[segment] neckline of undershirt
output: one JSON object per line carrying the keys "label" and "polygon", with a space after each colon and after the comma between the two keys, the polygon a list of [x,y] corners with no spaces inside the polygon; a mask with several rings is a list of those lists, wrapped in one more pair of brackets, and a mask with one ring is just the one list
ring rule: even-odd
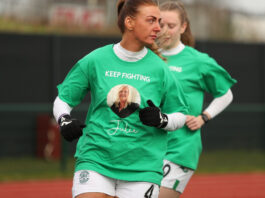
{"label": "neckline of undershirt", "polygon": [[124,48],[119,44],[121,43],[116,43],[118,44],[114,44],[113,48],[114,52],[121,60],[129,62],[135,62],[140,60],[143,59],[148,52],[147,48],[145,47],[141,50],[137,52],[135,52],[129,51]]}

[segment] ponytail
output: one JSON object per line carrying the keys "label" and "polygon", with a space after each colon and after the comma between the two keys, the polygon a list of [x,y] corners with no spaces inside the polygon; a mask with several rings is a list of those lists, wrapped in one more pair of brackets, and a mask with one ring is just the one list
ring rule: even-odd
{"label": "ponytail", "polygon": [[157,55],[164,61],[166,61],[168,60],[164,57],[162,55],[159,50],[159,49],[158,45],[154,42],[151,46],[146,46],[151,50]]}

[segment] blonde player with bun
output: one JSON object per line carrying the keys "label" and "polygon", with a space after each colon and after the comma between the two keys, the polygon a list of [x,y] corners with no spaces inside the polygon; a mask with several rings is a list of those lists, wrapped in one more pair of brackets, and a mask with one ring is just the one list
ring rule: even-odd
{"label": "blonde player with bun", "polygon": [[[161,181],[163,177],[162,167],[167,144],[167,131],[174,131],[184,125],[186,119],[187,107],[182,89],[173,77],[165,63],[151,49],[160,30],[160,11],[156,1],[148,0],[120,0],[117,5],[118,15],[118,24],[122,34],[122,40],[118,43],[104,46],[93,51],[78,61],[68,74],[65,79],[58,87],[58,95],[54,103],[54,115],[60,126],[61,135],[67,140],[71,141],[78,139],[75,156],[76,160],[72,192],[74,198],[157,198]],[[88,92],[91,94],[91,101],[85,121],[85,125],[70,116],[71,110],[80,103]],[[117,97],[118,92],[122,98],[115,108],[110,101]],[[133,102],[127,103],[129,91],[134,92]],[[120,91],[120,87],[125,88]]]}
{"label": "blonde player with bun", "polygon": [[[201,137],[200,131],[202,126],[221,112],[230,104],[233,98],[231,88],[236,81],[230,76],[226,70],[219,65],[215,60],[204,53],[202,53],[193,48],[194,44],[194,40],[191,32],[189,20],[183,4],[179,1],[168,1],[160,5],[161,15],[161,26],[162,32],[157,41],[163,56],[167,59],[167,63],[171,71],[182,84],[190,109],[190,115],[187,115],[187,119],[184,127],[180,129],[175,133],[168,133],[168,146],[166,155],[164,161],[164,177],[161,184],[161,188],[159,198],[178,198],[183,192],[186,186],[197,167],[202,148]],[[203,110],[204,91],[210,93],[214,98],[208,107]]]}

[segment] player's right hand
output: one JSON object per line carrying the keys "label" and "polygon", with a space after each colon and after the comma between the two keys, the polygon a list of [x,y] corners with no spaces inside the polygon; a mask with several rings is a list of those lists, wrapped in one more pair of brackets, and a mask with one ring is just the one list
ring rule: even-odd
{"label": "player's right hand", "polygon": [[69,115],[63,115],[59,120],[60,131],[65,140],[69,141],[70,142],[74,140],[75,139],[79,138],[83,133],[83,128],[87,126],[79,121],[79,120],[71,118],[71,116]]}
{"label": "player's right hand", "polygon": [[190,130],[194,131],[199,129],[204,125],[204,121],[202,120],[201,115],[200,115],[196,117],[191,115],[187,115],[186,124],[186,125]]}

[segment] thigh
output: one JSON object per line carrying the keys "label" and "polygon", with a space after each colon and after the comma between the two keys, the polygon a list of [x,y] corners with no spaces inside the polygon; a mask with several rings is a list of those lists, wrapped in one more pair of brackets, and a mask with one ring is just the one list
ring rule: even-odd
{"label": "thigh", "polygon": [[116,196],[119,198],[158,198],[159,190],[159,186],[156,184],[151,183],[147,182],[134,182],[122,181],[118,181],[116,188]]}
{"label": "thigh", "polygon": [[110,198],[115,196],[115,180],[111,178],[102,175],[96,172],[88,170],[81,170],[76,172],[75,171],[73,182],[72,192],[73,198],[102,198]]}
{"label": "thigh", "polygon": [[184,190],[187,184],[192,176],[194,172],[193,170],[188,168],[182,167],[178,165],[167,160],[164,160],[164,164],[163,168],[164,172],[164,176],[161,183],[161,186],[166,188],[171,189],[177,192],[182,193],[183,193]]}
{"label": "thigh", "polygon": [[115,198],[115,197],[107,195],[108,194],[100,193],[82,193],[84,194],[80,194],[75,197],[76,198]]}
{"label": "thigh", "polygon": [[175,190],[163,187],[160,188],[159,198],[179,198],[181,194],[180,192],[175,191]]}

